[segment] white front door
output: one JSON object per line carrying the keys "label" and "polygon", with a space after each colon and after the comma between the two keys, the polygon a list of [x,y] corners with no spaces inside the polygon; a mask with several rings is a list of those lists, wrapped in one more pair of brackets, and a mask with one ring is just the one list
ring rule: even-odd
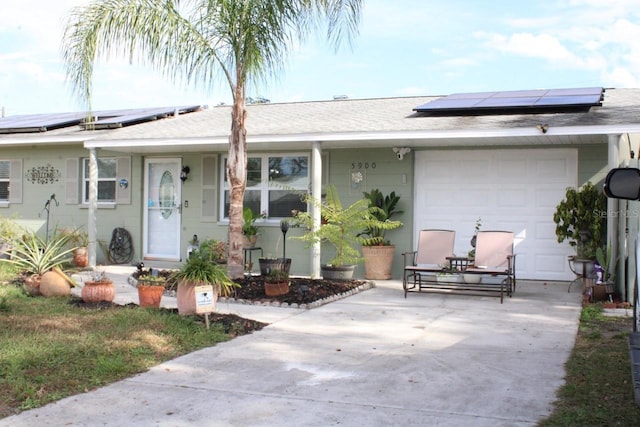
{"label": "white front door", "polygon": [[144,215],[143,222],[144,231],[143,236],[143,258],[176,261],[180,260],[181,197],[181,183],[180,178],[181,158],[146,158],[145,163]]}

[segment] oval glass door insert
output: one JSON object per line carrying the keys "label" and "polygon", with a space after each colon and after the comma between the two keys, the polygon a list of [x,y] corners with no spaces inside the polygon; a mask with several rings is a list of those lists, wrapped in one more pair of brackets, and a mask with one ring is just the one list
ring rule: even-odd
{"label": "oval glass door insert", "polygon": [[168,219],[172,214],[173,209],[175,205],[175,182],[171,171],[167,170],[162,174],[159,185],[159,204],[161,208],[161,214],[163,218]]}

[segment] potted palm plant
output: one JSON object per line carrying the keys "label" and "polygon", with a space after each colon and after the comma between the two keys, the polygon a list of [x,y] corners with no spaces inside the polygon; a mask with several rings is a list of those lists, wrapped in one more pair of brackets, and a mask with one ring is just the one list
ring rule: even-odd
{"label": "potted palm plant", "polygon": [[212,285],[214,292],[214,305],[219,295],[227,295],[231,293],[232,288],[240,285],[231,280],[228,275],[224,265],[213,263],[199,251],[196,249],[177,272],[173,273],[173,277],[178,283],[176,295],[179,315],[196,314],[196,301],[195,290],[196,286],[205,285]]}
{"label": "potted palm plant", "polygon": [[242,229],[244,240],[244,248],[252,248],[256,245],[258,234],[258,226],[254,223],[263,216],[256,215],[250,207],[245,207],[243,210],[243,222]]}
{"label": "potted palm plant", "polygon": [[361,234],[364,238],[362,250],[365,267],[365,278],[370,279],[380,279],[384,280],[391,279],[391,274],[395,250],[395,246],[386,238],[386,231],[390,229],[401,227],[403,225],[400,221],[389,222],[392,217],[403,212],[395,210],[400,198],[395,192],[385,195],[378,189],[373,189],[370,193],[364,192],[365,199],[369,200],[370,208],[369,212],[374,218],[383,223],[390,224],[390,228],[373,225],[366,228]]}

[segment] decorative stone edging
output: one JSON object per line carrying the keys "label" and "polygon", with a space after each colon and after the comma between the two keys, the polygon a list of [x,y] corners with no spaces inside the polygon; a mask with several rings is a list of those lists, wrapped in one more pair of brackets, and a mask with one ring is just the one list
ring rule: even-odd
{"label": "decorative stone edging", "polygon": [[[275,300],[265,301],[260,301],[240,299],[223,297],[219,297],[218,303],[237,304],[275,307],[301,309],[312,309],[347,297],[375,287],[375,283],[368,281],[348,291],[325,298],[306,304],[299,304],[295,303],[291,304]],[[128,276],[128,283],[134,287],[137,287],[138,281],[132,276]],[[176,291],[165,291],[164,296],[175,297]]]}
{"label": "decorative stone edging", "polygon": [[307,304],[296,304],[298,303],[289,304],[285,302],[281,302],[276,300],[272,301],[257,301],[232,298],[220,297],[217,303],[225,303],[238,304],[253,305],[274,307],[298,309],[312,309],[347,297],[375,287],[375,282],[365,282],[365,283],[348,291],[318,300],[312,302]]}

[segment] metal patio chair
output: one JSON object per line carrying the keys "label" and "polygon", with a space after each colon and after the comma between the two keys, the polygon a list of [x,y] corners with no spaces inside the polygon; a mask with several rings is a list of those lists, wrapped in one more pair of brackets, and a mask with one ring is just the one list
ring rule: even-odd
{"label": "metal patio chair", "polygon": [[455,237],[455,231],[451,230],[429,229],[419,231],[417,250],[403,253],[404,263],[403,286],[405,298],[410,290],[416,288],[417,285],[420,291],[421,275],[425,274],[442,272],[445,266],[449,264],[448,258],[454,257],[453,253]]}
{"label": "metal patio chair", "polygon": [[500,277],[505,276],[500,285],[506,286],[506,291],[509,296],[515,291],[516,285],[516,276],[514,246],[514,233],[509,231],[479,231],[477,235],[474,261],[472,266],[468,267],[464,272],[471,274],[482,274]]}

